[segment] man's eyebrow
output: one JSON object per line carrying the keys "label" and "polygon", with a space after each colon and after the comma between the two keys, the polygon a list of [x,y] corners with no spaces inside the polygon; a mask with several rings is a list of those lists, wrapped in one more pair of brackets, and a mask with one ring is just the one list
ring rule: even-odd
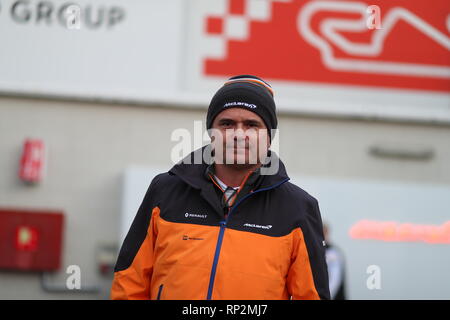
{"label": "man's eyebrow", "polygon": [[249,123],[262,123],[260,120],[256,119],[246,119],[248,120],[244,120],[244,122]]}
{"label": "man's eyebrow", "polygon": [[218,122],[235,122],[235,120],[228,118],[223,118],[218,120],[220,121]]}

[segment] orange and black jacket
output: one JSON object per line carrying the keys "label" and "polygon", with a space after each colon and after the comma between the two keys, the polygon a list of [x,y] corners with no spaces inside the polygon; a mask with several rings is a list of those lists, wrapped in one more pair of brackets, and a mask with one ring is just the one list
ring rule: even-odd
{"label": "orange and black jacket", "polygon": [[329,299],[329,291],[322,223],[317,200],[300,188],[289,182],[284,166],[281,161],[276,175],[258,175],[258,171],[252,173],[230,208],[223,207],[222,194],[218,187],[211,179],[211,164],[177,164],[169,172],[157,175],[151,183],[123,244],[116,264],[111,293],[111,299],[271,299]]}

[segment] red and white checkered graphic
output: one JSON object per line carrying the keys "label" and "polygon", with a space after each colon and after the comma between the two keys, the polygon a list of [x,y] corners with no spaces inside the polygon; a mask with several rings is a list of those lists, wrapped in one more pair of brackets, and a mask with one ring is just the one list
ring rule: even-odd
{"label": "red and white checkered graphic", "polygon": [[[203,61],[203,73],[207,76],[227,76],[237,74],[256,74],[270,80],[277,80],[293,82],[311,82],[426,90],[450,92],[450,2],[446,0],[433,0],[433,4],[422,0],[373,0],[369,2],[358,0],[331,1],[327,0],[225,0],[221,14],[215,12],[205,17],[205,37],[216,43],[208,47],[208,52]],[[370,28],[371,13],[369,9],[374,6],[379,8],[381,26],[375,28]]]}

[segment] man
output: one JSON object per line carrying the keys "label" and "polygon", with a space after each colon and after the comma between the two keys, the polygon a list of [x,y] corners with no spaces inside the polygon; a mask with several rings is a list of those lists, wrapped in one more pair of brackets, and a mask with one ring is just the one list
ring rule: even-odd
{"label": "man", "polygon": [[151,183],[121,249],[116,266],[111,292],[111,299],[329,299],[328,280],[322,224],[317,200],[298,187],[290,183],[284,165],[269,148],[273,137],[272,130],[278,128],[272,88],[260,78],[245,75],[231,78],[220,88],[211,101],[207,115],[207,127],[211,135],[212,143],[192,153],[168,172],[156,176]]}

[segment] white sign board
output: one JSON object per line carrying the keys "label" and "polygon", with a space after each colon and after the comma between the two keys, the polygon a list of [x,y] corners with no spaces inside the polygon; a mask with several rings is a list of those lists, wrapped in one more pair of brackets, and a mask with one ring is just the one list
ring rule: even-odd
{"label": "white sign board", "polygon": [[102,0],[98,1],[76,0],[76,7],[80,11],[73,13],[67,10],[72,2],[50,1],[20,1],[6,0],[1,2],[0,21],[0,90],[4,92],[14,92],[30,94],[40,94],[91,99],[153,101],[162,98],[167,100],[177,90],[181,69],[179,57],[183,50],[182,30],[184,26],[184,5],[182,0],[161,1],[118,1]]}

